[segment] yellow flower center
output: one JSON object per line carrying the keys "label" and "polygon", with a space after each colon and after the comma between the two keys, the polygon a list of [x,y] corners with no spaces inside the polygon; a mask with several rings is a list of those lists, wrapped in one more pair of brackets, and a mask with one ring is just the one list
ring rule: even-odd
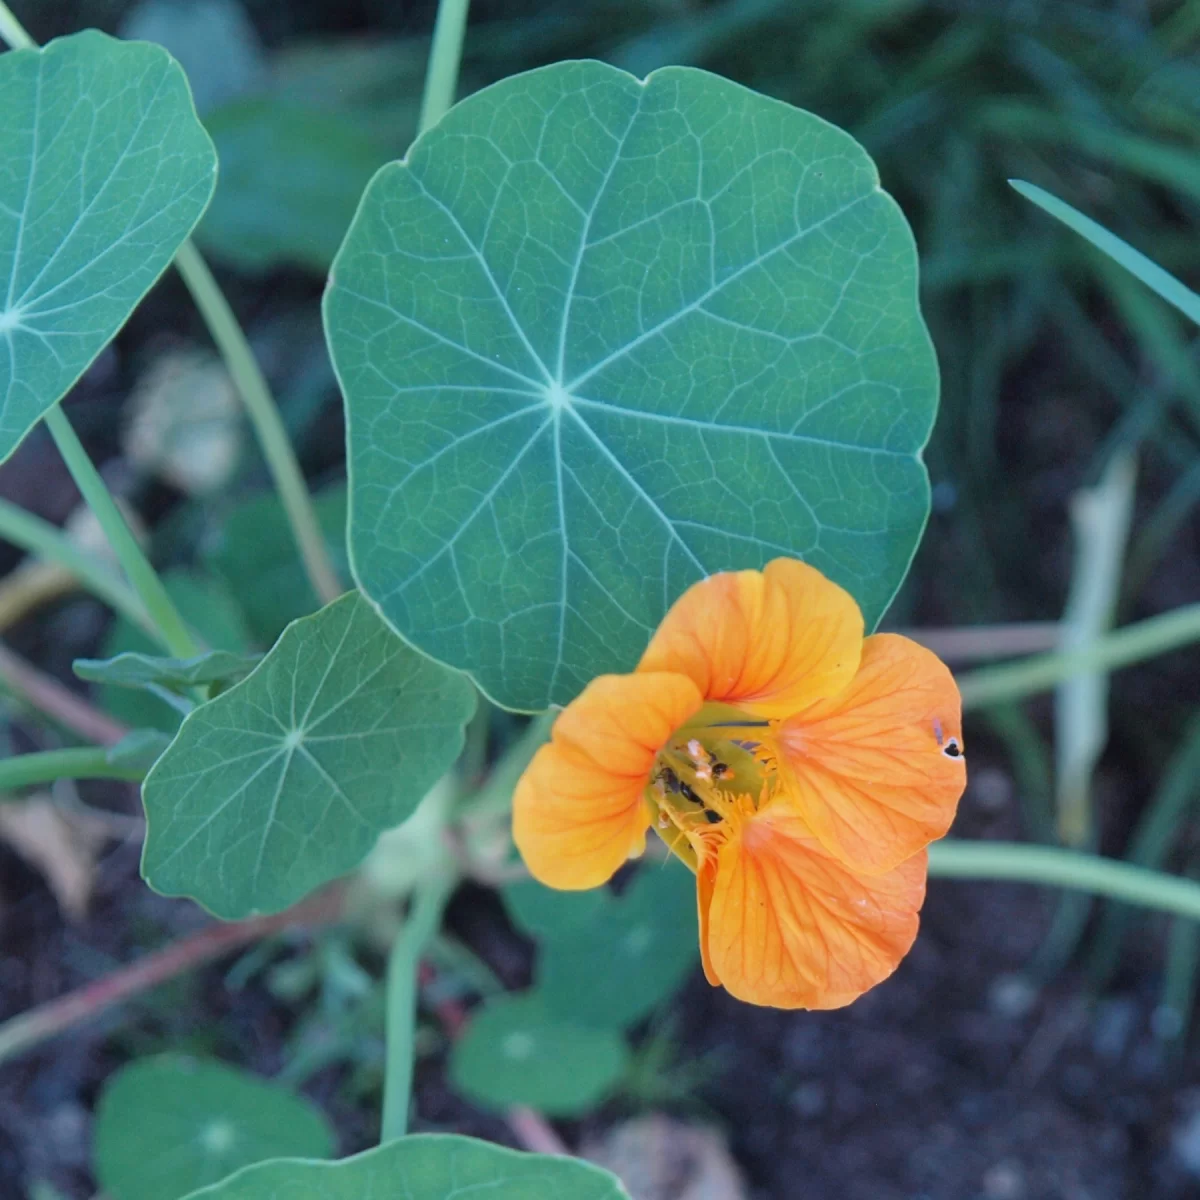
{"label": "yellow flower center", "polygon": [[711,703],[705,705],[674,732],[657,755],[646,793],[660,838],[693,871],[726,840],[733,826],[752,814],[772,792],[777,772],[773,723],[727,705]]}

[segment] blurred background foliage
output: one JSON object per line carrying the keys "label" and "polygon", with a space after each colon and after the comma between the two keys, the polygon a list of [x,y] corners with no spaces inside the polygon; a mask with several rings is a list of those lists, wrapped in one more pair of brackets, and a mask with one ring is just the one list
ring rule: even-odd
{"label": "blurred background foliage", "polygon": [[[1190,284],[1200,277],[1200,0],[474,0],[462,89],[566,57],[598,57],[640,75],[671,62],[703,67],[812,111],[848,129],[866,146],[913,227],[922,260],[923,304],[943,370],[942,408],[927,457],[935,491],[928,535],[887,624],[902,627],[1062,620],[1095,631],[1200,598],[1200,372],[1194,327],[1090,247],[1011,190],[1008,178],[1027,179],[1072,203]],[[404,151],[414,133],[434,4],[319,0],[39,0],[16,9],[39,40],[89,25],[164,42],[185,66],[221,159],[220,185],[198,239],[221,270],[315,483],[327,536],[338,553],[345,507],[338,398],[316,311],[325,272],[372,171]],[[287,621],[312,607],[280,513],[222,374],[174,283],[166,283],[82,384],[109,404],[79,411],[81,426],[120,463],[118,478],[147,523],[179,604],[216,645],[238,651],[266,648]],[[986,710],[969,725],[973,781],[960,830],[1072,843],[1173,871],[1200,874],[1200,660],[1192,650],[1119,674],[1096,710],[1077,694]],[[497,1026],[510,1039],[580,1013],[603,994],[603,964],[625,944],[647,967],[609,1022],[591,1021],[590,1055],[561,1111],[581,1111],[595,1100],[588,1081],[623,1073],[630,1106],[680,1101],[717,1067],[696,1055],[677,1066],[675,1025],[661,1020],[627,1061],[620,1037],[676,987],[695,956],[663,954],[641,913],[678,905],[669,876],[650,876],[603,915],[589,909],[547,917],[534,885],[517,884],[503,895],[511,926],[540,943],[529,992],[498,1004]],[[994,992],[995,1012],[1027,1013],[1034,988],[1079,963],[1096,995],[1152,955],[1148,1002],[1159,1047],[1178,1052],[1187,1033],[1200,962],[1196,930],[1074,897],[1022,942],[1022,975]],[[284,1079],[299,1084],[334,1062],[356,1063],[355,1096],[379,1085],[379,993],[339,934],[270,969],[263,955],[238,966],[239,986],[263,971],[276,998],[313,1000],[284,1052]],[[449,998],[500,991],[495,975],[450,937],[438,949],[437,984]],[[114,691],[100,698],[121,719],[171,730],[178,716],[155,700]],[[463,1090],[486,1100],[504,1069],[478,1040],[456,1071]],[[29,653],[65,666],[53,627],[26,638]],[[117,623],[101,652],[143,648],[138,631]],[[565,922],[595,950],[588,965],[554,922]],[[494,715],[492,747],[514,737],[513,721]],[[1133,947],[1130,928],[1151,928],[1165,935]],[[1015,814],[992,820],[1011,794]]]}

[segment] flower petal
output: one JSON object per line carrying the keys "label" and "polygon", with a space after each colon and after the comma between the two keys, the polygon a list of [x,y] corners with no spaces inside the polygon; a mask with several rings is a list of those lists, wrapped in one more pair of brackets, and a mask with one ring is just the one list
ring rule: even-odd
{"label": "flower petal", "polygon": [[648,673],[625,676],[600,676],[556,718],[551,742],[538,751],[518,784],[513,801],[513,834],[517,847],[533,875],[545,885],[565,890],[584,889],[602,885],[642,845],[651,816],[643,796],[655,756],[674,730],[700,707],[702,699],[693,682],[682,675]]}
{"label": "flower petal", "polygon": [[706,700],[728,703],[759,716],[783,718],[822,698],[836,694],[850,682],[858,666],[863,634],[863,619],[854,598],[815,569],[795,560],[780,558],[761,571],[721,572],[693,585],[669,610],[642,658],[638,671],[677,671],[693,679]]}
{"label": "flower petal", "polygon": [[900,635],[882,634],[865,639],[860,667],[852,683],[838,696],[814,705],[783,722],[778,731],[779,761],[790,798],[826,849],[854,869],[870,873],[887,872],[948,831],[967,780],[962,745],[960,694],[948,669],[931,651]]}
{"label": "flower petal", "polygon": [[714,986],[720,986],[720,980],[713,967],[709,949],[709,933],[711,905],[716,883],[716,862],[711,860],[701,865],[697,873],[697,889],[700,947],[704,973],[708,982]]}
{"label": "flower petal", "polygon": [[749,819],[721,849],[709,913],[706,962],[730,994],[749,1003],[784,1008],[825,1009],[843,1007],[890,975],[914,942],[925,889],[926,856],[923,851],[886,875],[859,876],[828,854],[793,810],[776,802]]}

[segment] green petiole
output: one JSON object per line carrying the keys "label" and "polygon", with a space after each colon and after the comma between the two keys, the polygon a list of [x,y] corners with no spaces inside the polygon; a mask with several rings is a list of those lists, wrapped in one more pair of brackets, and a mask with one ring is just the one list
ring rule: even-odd
{"label": "green petiole", "polygon": [[469,0],[440,0],[433,36],[418,125],[419,132],[423,132],[438,122],[453,104],[457,86],[469,6]]}
{"label": "green petiole", "polygon": [[380,1144],[404,1136],[407,1131],[415,1056],[416,1022],[420,963],[428,945],[438,932],[445,905],[458,882],[451,870],[436,872],[417,887],[408,916],[391,949],[387,974],[386,1053],[383,1113]]}
{"label": "green petiole", "polygon": [[305,480],[270,389],[244,334],[213,274],[190,239],[176,253],[175,264],[206,324],[245,405],[274,482],[316,598],[323,605],[334,601],[344,590],[333,567]]}
{"label": "green petiole", "polygon": [[[136,764],[112,761],[110,747],[82,747],[39,752],[14,756],[0,760],[0,795],[21,788],[50,783],[60,779],[116,779],[136,782],[144,778],[145,770]],[[5,795],[3,799],[17,799]]]}
{"label": "green petiole", "polygon": [[162,636],[163,641],[173,655],[186,658],[198,655],[203,649],[191,633],[154,569],[146,557],[112,496],[77,436],[64,412],[56,405],[46,414],[44,421],[85,500],[96,517],[142,604]]}
{"label": "green petiole", "polygon": [[14,49],[36,49],[37,45],[13,14],[6,4],[0,0],[0,38]]}
{"label": "green petiole", "polygon": [[7,501],[0,499],[0,538],[20,547],[36,557],[62,566],[78,579],[83,588],[153,636],[161,638],[138,597],[120,577],[103,563],[76,545],[56,527]]}

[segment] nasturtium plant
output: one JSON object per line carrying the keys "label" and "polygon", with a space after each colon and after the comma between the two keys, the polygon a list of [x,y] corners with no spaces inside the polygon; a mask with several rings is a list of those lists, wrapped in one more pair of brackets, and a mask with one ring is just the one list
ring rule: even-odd
{"label": "nasturtium plant", "polygon": [[204,123],[216,146],[221,164],[220,184],[196,236],[201,246],[222,259],[255,271],[293,263],[324,273],[328,269],[365,186],[376,169],[390,157],[389,146],[346,114],[286,103],[273,95],[239,98],[208,114]]}
{"label": "nasturtium plant", "polygon": [[472,1200],[483,1195],[489,1200],[630,1200],[618,1181],[608,1171],[574,1159],[521,1153],[466,1137],[417,1133],[339,1162],[269,1161],[247,1168],[221,1183],[193,1194],[190,1200],[367,1200],[372,1197],[411,1200]]}
{"label": "nasturtium plant", "polygon": [[358,865],[384,830],[401,823],[459,754],[476,697],[462,675],[422,657],[396,637],[357,593],[349,594],[312,616],[293,622],[261,664],[246,678],[186,717],[175,740],[144,782],[143,797],[148,822],[142,873],[149,885],[166,894],[191,896],[217,915],[227,919],[283,909],[317,887]]}
{"label": "nasturtium plant", "polygon": [[[251,638],[242,609],[231,590],[219,578],[186,569],[177,569],[163,573],[163,584],[182,617],[206,648],[241,657],[249,650]],[[165,694],[102,682],[97,687],[97,700],[111,715],[133,727],[149,727],[172,733],[178,729],[182,717],[179,708]],[[127,656],[159,656],[162,648],[145,630],[122,615],[113,621],[102,641],[100,651],[105,660],[115,660]]]}
{"label": "nasturtium plant", "polygon": [[692,582],[719,569],[760,566],[779,555],[803,558],[852,591],[873,627],[904,576],[928,512],[928,482],[920,457],[935,414],[938,369],[917,302],[915,245],[867,154],[848,135],[814,116],[696,69],[668,67],[642,81],[600,62],[565,62],[509,78],[465,100],[373,180],[334,264],[324,307],[329,342],[346,401],[350,490],[349,550],[356,581],[397,631],[429,655],[465,670],[501,705],[532,711],[568,701],[597,673],[630,669],[671,602]]}
{"label": "nasturtium plant", "polygon": [[451,1078],[460,1090],[479,1103],[502,1112],[513,1105],[527,1105],[553,1116],[579,1116],[612,1093],[629,1062],[624,1039],[614,1030],[590,1026],[553,1012],[536,992],[491,998],[476,1010],[464,1035],[452,1046]]}
{"label": "nasturtium plant", "polygon": [[[463,1030],[446,1015],[451,1082],[481,1107],[577,1118],[616,1094],[629,1076],[630,1036],[703,960],[708,979],[743,943],[706,938],[717,902],[737,908],[727,847],[794,886],[768,922],[744,886],[742,906],[772,932],[808,937],[796,895],[836,909],[843,924],[895,917],[882,885],[851,901],[775,849],[778,754],[763,729],[779,717],[720,708],[764,701],[784,659],[807,686],[823,653],[849,678],[907,568],[929,510],[922,454],[937,404],[937,364],[918,308],[913,237],[861,146],[822,119],[699,70],[670,66],[642,80],[601,62],[563,62],[502,81],[445,112],[454,79],[433,80],[410,153],[367,178],[406,120],[384,131],[352,105],[318,106],[297,82],[208,112],[228,175],[197,235],[202,245],[252,268],[285,261],[323,269],[336,250],[322,312],[345,403],[349,477],[313,499],[251,349],[195,245],[178,264],[249,412],[276,489],[241,505],[210,494],[191,508],[208,574],[158,578],[63,415],[52,411],[196,229],[212,196],[217,160],[178,65],[161,49],[87,33],[0,58],[0,460],[43,418],[121,562],[120,610],[158,629],[169,656],[126,623],[75,669],[134,730],[111,749],[31,754],[23,781],[54,777],[47,760],[105,777],[144,779],[144,880],[164,895],[190,897],[225,921],[278,912],[359,867],[384,832],[411,851],[385,901],[376,878],[329,894],[400,923],[387,971],[387,1049],[380,1147],[335,1163],[333,1134],[306,1101],[221,1064],[167,1056],[129,1065],[103,1091],[96,1131],[97,1178],[113,1200],[327,1200],[403,1195],[407,1200],[629,1200],[611,1174],[574,1160],[518,1154],[463,1137],[406,1134],[421,965],[461,876],[509,875],[512,846],[490,824],[498,808],[515,811],[513,838],[533,876],[559,888],[603,885],[641,853],[651,825],[686,866],[647,863],[609,888],[562,896],[528,880],[505,889],[512,921],[538,942],[530,989],[495,995],[488,971]],[[767,562],[845,587],[854,637],[832,641],[820,605],[790,623],[753,582]],[[739,595],[668,663],[646,666],[647,643],[680,598],[711,587]],[[953,725],[940,710],[904,714],[904,729],[936,756]],[[510,710],[568,709],[551,721],[479,720],[476,687]],[[898,758],[886,720],[881,743],[858,738],[839,770]],[[916,883],[906,893],[902,933],[916,933]],[[319,950],[300,968],[308,986],[331,960]],[[805,947],[827,962],[831,943],[814,934]],[[782,1000],[811,1007],[813,992],[793,988]],[[4,36],[21,32],[2,5]],[[770,987],[743,998],[779,1003]]]}
{"label": "nasturtium plant", "polygon": [[88,681],[139,689],[155,688],[180,693],[191,687],[234,681],[250,673],[258,663],[260,656],[236,654],[223,650],[213,650],[185,660],[133,652],[122,653],[110,659],[77,659],[73,664],[74,673],[80,678]]}
{"label": "nasturtium plant", "polygon": [[593,919],[567,936],[545,940],[540,948],[535,976],[537,991],[551,1012],[590,1026],[619,1029],[635,1024],[671,996],[699,961],[695,879],[686,869],[674,863],[647,864],[619,897],[600,891],[606,902]]}
{"label": "nasturtium plant", "polygon": [[529,878],[509,885],[503,890],[505,906],[515,925],[539,944],[535,969],[536,992],[548,1013],[594,1027],[620,1029],[635,1024],[671,995],[698,961],[694,878],[672,861],[646,864],[619,894],[604,888],[579,891],[557,891]]}
{"label": "nasturtium plant", "polygon": [[[252,637],[264,647],[272,644],[288,623],[311,612],[314,601],[279,498],[266,493],[244,501],[228,514],[219,532],[204,552],[207,564],[237,598]],[[346,566],[345,543],[347,496],[345,487],[338,483],[314,495],[314,511],[336,567],[343,572]]]}
{"label": "nasturtium plant", "polygon": [[507,885],[503,890],[503,898],[508,915],[516,927],[539,943],[568,940],[581,935],[608,911],[611,902],[608,892],[599,888],[576,891],[556,891],[529,877]]}
{"label": "nasturtium plant", "polygon": [[0,141],[0,461],[8,457],[38,420],[63,396],[116,333],[168,264],[206,209],[216,180],[216,159],[212,144],[197,118],[183,72],[163,49],[143,43],[122,43],[92,30],[53,41],[43,49],[14,51],[0,56],[0,110],[3,114],[3,137]]}
{"label": "nasturtium plant", "polygon": [[171,1055],[136,1060],[108,1079],[99,1102],[94,1136],[96,1175],[110,1200],[171,1200],[223,1179],[244,1166],[269,1158],[300,1156],[317,1160],[331,1157],[335,1139],[322,1115],[305,1100],[222,1063]]}

